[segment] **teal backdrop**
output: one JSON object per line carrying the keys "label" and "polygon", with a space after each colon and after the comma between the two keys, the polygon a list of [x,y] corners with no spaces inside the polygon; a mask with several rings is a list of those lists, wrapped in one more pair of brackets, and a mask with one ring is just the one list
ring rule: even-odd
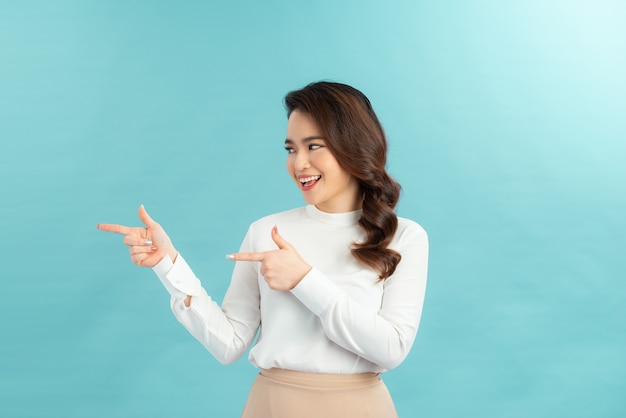
{"label": "teal backdrop", "polygon": [[8,1],[0,1],[0,241],[2,296],[0,307],[0,417],[237,417],[256,373],[245,357],[231,366],[222,366],[181,327],[170,312],[168,295],[152,272],[132,265],[121,237],[95,230],[97,222],[138,225],[136,210],[142,203],[166,229],[210,292],[220,302],[229,283],[232,265],[224,255],[237,249],[250,222],[262,216],[304,204],[284,169],[286,115],[281,101],[285,93],[321,79],[350,83],[370,96],[390,139],[389,171],[404,185],[398,213],[421,223],[429,233],[431,246],[429,282],[421,326],[414,347],[403,365],[384,376],[402,417],[595,417],[626,417],[626,221],[626,3],[616,0],[332,1]]}

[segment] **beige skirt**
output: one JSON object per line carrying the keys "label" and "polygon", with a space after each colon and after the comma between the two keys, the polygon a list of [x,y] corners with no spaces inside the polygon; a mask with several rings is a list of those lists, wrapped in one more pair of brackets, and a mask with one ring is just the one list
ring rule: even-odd
{"label": "beige skirt", "polygon": [[364,418],[368,417],[385,418],[398,418],[397,413],[389,392],[378,374],[372,373],[341,375],[309,373],[274,368],[267,370],[263,370],[256,376],[241,418]]}

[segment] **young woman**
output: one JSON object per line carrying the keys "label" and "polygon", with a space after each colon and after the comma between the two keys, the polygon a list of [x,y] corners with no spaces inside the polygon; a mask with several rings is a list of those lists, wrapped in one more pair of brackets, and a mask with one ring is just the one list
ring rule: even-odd
{"label": "young woman", "polygon": [[234,362],[249,348],[260,328],[259,336],[249,354],[249,361],[261,370],[254,383],[242,415],[246,418],[351,417],[397,417],[395,407],[379,374],[398,366],[407,355],[414,341],[420,320],[426,284],[428,249],[427,234],[417,223],[396,216],[394,210],[401,188],[385,170],[387,146],[385,135],[368,99],[358,90],[340,83],[318,82],[288,94],[285,99],[288,117],[286,142],[287,171],[304,197],[307,206],[264,217],[251,225],[238,253],[227,256],[236,262],[230,286],[220,307],[210,297],[160,225],[141,206],[138,213],[146,228],[107,224],[97,225],[101,230],[123,234],[134,264],[152,268],[171,295],[171,307],[178,320],[223,364]]}

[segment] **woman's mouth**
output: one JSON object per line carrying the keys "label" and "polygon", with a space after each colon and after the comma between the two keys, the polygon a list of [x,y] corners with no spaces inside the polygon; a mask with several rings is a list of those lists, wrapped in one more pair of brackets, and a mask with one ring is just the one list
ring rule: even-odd
{"label": "woman's mouth", "polygon": [[322,175],[313,175],[315,176],[300,177],[299,180],[300,183],[303,191],[307,191],[313,188],[318,181],[320,180],[321,176]]}

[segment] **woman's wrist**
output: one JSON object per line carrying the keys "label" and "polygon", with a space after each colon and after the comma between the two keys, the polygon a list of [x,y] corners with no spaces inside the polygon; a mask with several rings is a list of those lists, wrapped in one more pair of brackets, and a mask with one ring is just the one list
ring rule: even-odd
{"label": "woman's wrist", "polygon": [[171,247],[167,252],[167,256],[168,254],[171,260],[173,264],[174,263],[178,255],[178,253],[174,247]]}

